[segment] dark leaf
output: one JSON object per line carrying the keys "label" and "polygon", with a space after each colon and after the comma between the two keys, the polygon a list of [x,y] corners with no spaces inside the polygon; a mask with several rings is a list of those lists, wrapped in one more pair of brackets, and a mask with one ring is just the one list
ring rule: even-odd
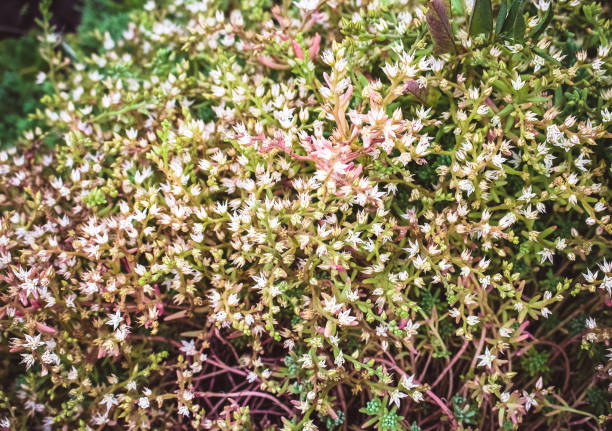
{"label": "dark leaf", "polygon": [[405,90],[409,92],[418,99],[421,103],[426,103],[426,88],[421,88],[417,82],[418,81],[412,80],[410,80],[405,83]]}
{"label": "dark leaf", "polygon": [[536,41],[539,36],[544,32],[551,22],[554,15],[552,2],[547,12],[546,16],[542,19],[540,21],[532,31],[530,32],[529,37],[535,41]]}
{"label": "dark leaf", "polygon": [[511,6],[502,28],[501,34],[517,41],[523,41],[526,27],[524,18],[521,12],[523,7],[524,0],[514,0]]}
{"label": "dark leaf", "polygon": [[523,42],[525,37],[526,28],[526,24],[524,18],[522,14],[519,14],[516,19],[515,22],[512,35],[513,39],[518,42]]}
{"label": "dark leaf", "polygon": [[505,22],[508,11],[508,7],[507,2],[506,0],[502,0],[499,11],[497,16],[496,25],[496,34],[498,35],[501,33],[503,26]]}
{"label": "dark leaf", "polygon": [[491,0],[476,0],[471,14],[469,31],[471,36],[475,36],[480,34],[484,34],[488,37],[493,29],[493,22]]}
{"label": "dark leaf", "polygon": [[448,52],[456,53],[456,49],[447,7],[443,0],[432,0],[429,5],[429,8],[426,16],[426,20],[431,34],[434,40],[435,50],[437,54]]}

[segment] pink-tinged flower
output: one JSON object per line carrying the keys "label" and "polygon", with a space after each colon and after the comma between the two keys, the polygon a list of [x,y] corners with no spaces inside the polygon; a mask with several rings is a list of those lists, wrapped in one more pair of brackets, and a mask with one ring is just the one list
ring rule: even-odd
{"label": "pink-tinged flower", "polygon": [[279,70],[284,70],[289,68],[289,66],[279,63],[271,57],[269,56],[261,56],[257,57],[257,59],[260,63],[272,69]]}
{"label": "pink-tinged flower", "polygon": [[58,332],[56,329],[39,322],[38,323],[37,321],[36,326],[39,332],[42,332],[50,334],[54,334]]}
{"label": "pink-tinged flower", "polygon": [[343,326],[353,326],[357,325],[357,318],[353,316],[350,315],[350,310],[348,310],[341,312],[338,316],[338,320],[340,325]]}
{"label": "pink-tinged flower", "polygon": [[317,32],[313,38],[311,44],[309,48],[309,56],[310,60],[313,60],[317,56],[320,49],[320,46],[321,38],[318,32]]}
{"label": "pink-tinged flower", "polygon": [[523,391],[523,396],[522,400],[525,404],[525,411],[529,411],[531,407],[535,405],[536,406],[538,405],[536,400],[535,399],[535,395],[532,393],[528,393],[525,391]]}
{"label": "pink-tinged flower", "polygon": [[304,60],[304,54],[302,48],[297,41],[293,40],[291,41],[294,53],[296,57],[302,60]]}

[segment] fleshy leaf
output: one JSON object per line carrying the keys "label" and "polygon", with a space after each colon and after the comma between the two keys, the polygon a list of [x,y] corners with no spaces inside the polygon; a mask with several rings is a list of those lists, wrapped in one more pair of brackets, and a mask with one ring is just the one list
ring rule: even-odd
{"label": "fleshy leaf", "polygon": [[480,34],[484,34],[488,37],[492,31],[493,25],[492,9],[491,0],[476,0],[470,18],[470,35],[475,36]]}
{"label": "fleshy leaf", "polygon": [[429,5],[429,8],[426,16],[426,20],[431,34],[434,40],[435,48],[435,52],[439,54],[447,52],[451,52],[456,53],[456,48],[454,43],[454,39],[452,29],[449,18],[449,13],[446,5],[443,0],[432,0]]}

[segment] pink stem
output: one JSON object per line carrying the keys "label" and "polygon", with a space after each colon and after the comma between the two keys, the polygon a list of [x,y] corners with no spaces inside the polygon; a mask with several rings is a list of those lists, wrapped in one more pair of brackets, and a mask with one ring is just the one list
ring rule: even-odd
{"label": "pink stem", "polygon": [[446,374],[459,359],[461,356],[465,351],[469,343],[466,339],[463,344],[459,351],[457,352],[453,358],[447,365],[442,372],[434,382],[431,386],[432,389],[437,386]]}
{"label": "pink stem", "polygon": [[452,431],[457,429],[457,424],[456,419],[455,419],[453,414],[447,406],[443,403],[441,399],[430,390],[427,390],[425,393],[434,401],[449,418],[451,422],[451,427]]}
{"label": "pink stem", "polygon": [[284,411],[293,416],[294,412],[272,395],[263,392],[253,391],[242,391],[238,392],[229,393],[207,392],[197,392],[195,396],[204,397],[211,397],[228,398],[237,397],[252,396],[256,397],[265,398],[273,402],[283,409]]}

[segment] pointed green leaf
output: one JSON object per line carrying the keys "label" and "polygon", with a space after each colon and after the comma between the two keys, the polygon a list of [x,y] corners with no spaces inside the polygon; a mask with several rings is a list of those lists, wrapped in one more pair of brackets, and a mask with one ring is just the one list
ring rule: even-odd
{"label": "pointed green leaf", "polygon": [[360,73],[357,77],[359,81],[360,84],[364,87],[368,85],[369,83],[368,79],[362,74]]}
{"label": "pointed green leaf", "polygon": [[362,425],[362,429],[364,429],[368,428],[378,421],[380,419],[377,417],[373,417],[375,418],[372,418],[363,424]]}
{"label": "pointed green leaf", "polygon": [[515,21],[515,24],[512,32],[512,36],[515,41],[519,42],[523,42],[525,38],[526,26],[526,24],[523,15],[519,13]]}
{"label": "pointed green leaf", "polygon": [[502,31],[502,29],[506,19],[508,11],[508,7],[507,2],[506,0],[502,0],[499,11],[497,16],[496,25],[496,34],[499,35]]}
{"label": "pointed green leaf", "polygon": [[553,4],[551,3],[547,12],[544,18],[540,20],[533,30],[530,32],[529,37],[535,41],[540,35],[544,32],[551,22],[554,15],[553,10]]}
{"label": "pointed green leaf", "polygon": [[562,66],[562,65],[558,60],[553,57],[546,51],[539,48],[532,48],[533,52],[535,53],[541,57],[551,62],[557,66]]}
{"label": "pointed green leaf", "polygon": [[480,34],[484,34],[488,37],[492,31],[493,25],[492,9],[491,0],[476,0],[471,14],[469,31],[471,36],[475,36]]}
{"label": "pointed green leaf", "polygon": [[521,12],[523,7],[523,0],[514,0],[511,6],[501,31],[501,34],[512,39],[520,41],[524,40],[524,35],[526,27],[524,19]]}

